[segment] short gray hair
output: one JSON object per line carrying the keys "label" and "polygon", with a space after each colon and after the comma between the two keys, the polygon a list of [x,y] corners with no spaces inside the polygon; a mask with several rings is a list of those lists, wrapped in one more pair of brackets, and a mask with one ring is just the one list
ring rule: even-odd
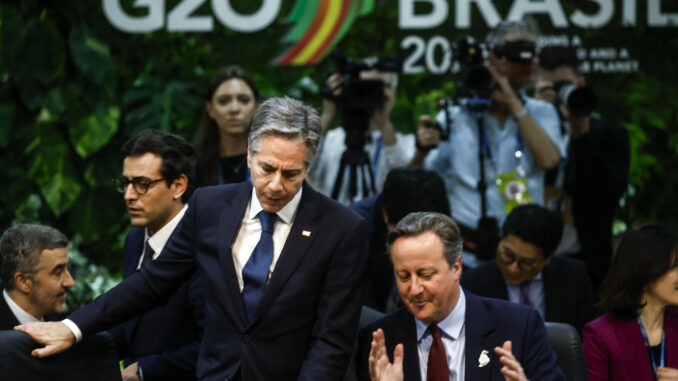
{"label": "short gray hair", "polygon": [[440,238],[443,246],[443,255],[451,268],[460,257],[462,250],[462,241],[460,231],[456,222],[449,216],[441,213],[433,212],[411,212],[400,220],[392,232],[388,236],[388,240],[389,252],[396,239],[403,237],[410,237],[417,236],[426,232],[431,232]]}
{"label": "short gray hair", "polygon": [[486,43],[490,49],[494,49],[495,46],[501,45],[505,42],[505,38],[510,35],[530,39],[536,39],[537,34],[536,27],[530,22],[523,20],[516,21],[502,21],[489,32],[486,38]]}
{"label": "short gray hair", "polygon": [[66,236],[57,229],[47,226],[35,224],[20,224],[6,230],[0,239],[0,278],[3,288],[8,291],[13,290],[16,286],[14,282],[14,274],[18,272],[23,273],[31,277],[40,270],[39,267],[41,263],[41,254],[43,250],[52,250],[58,248],[67,247],[68,243]]}
{"label": "short gray hair", "polygon": [[254,116],[250,129],[248,140],[249,147],[254,152],[259,151],[261,138],[265,136],[276,136],[291,140],[300,139],[304,141],[307,147],[306,165],[310,164],[317,151],[320,139],[320,119],[316,110],[298,100],[287,97],[268,99],[259,106]]}

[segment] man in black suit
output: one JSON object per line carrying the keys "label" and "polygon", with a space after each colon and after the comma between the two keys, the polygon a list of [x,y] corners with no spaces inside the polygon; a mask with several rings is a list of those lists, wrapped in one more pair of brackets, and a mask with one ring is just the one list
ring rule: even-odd
{"label": "man in black suit", "polygon": [[6,230],[0,239],[0,277],[3,289],[0,304],[0,330],[9,330],[20,324],[45,320],[56,320],[65,309],[66,291],[75,284],[67,268],[69,260],[66,237],[55,228],[34,224],[20,224]]}
{"label": "man in black suit", "polygon": [[[584,260],[595,288],[600,285],[607,271],[612,255],[612,228],[615,211],[619,205],[619,200],[627,189],[630,158],[629,137],[625,128],[605,121],[591,114],[596,104],[591,98],[587,103],[584,89],[585,79],[578,71],[579,62],[574,48],[563,46],[550,46],[542,49],[540,53],[539,67],[535,88],[535,97],[553,103],[559,111],[561,122],[562,132],[568,140],[566,165],[545,175],[547,182],[545,203],[550,209],[561,211],[565,225],[562,242],[557,251]],[[571,92],[567,100],[575,100],[587,107],[575,106],[571,110],[555,90],[567,88],[562,84],[578,86],[579,92]]]}
{"label": "man in black suit", "polygon": [[106,328],[161,302],[198,267],[205,286],[205,331],[201,345],[197,368],[198,379],[207,380],[338,380],[344,376],[352,350],[360,312],[360,288],[365,267],[367,239],[365,222],[341,205],[314,191],[304,180],[319,141],[319,118],[315,110],[291,98],[272,98],[261,104],[256,113],[249,134],[248,162],[252,183],[231,184],[197,189],[191,199],[187,212],[159,257],[107,293],[62,322],[25,325],[20,328],[47,346],[33,352],[37,356],[49,355],[72,346],[80,332],[86,335]]}
{"label": "man in black suit", "polygon": [[462,244],[459,229],[451,217],[432,212],[416,212],[404,217],[389,235],[390,250],[399,293],[405,307],[386,316],[361,330],[356,360],[359,379],[377,381],[400,380],[528,380],[564,380],[546,336],[544,324],[534,309],[519,305],[493,299],[478,297],[460,287],[459,281],[462,270]]}
{"label": "man in black suit", "polygon": [[[125,143],[121,149],[124,158],[122,175],[115,180],[118,191],[123,194],[133,228],[124,240],[123,277],[128,278],[142,266],[158,257],[187,209],[185,204],[192,192],[196,162],[192,146],[179,137],[156,130],[145,130]],[[116,326],[110,331],[125,365],[122,375],[125,381],[146,380],[194,380],[204,315],[204,297],[202,283],[196,272],[190,280],[182,284],[166,303]]]}
{"label": "man in black suit", "polygon": [[562,223],[558,214],[538,205],[530,204],[515,207],[505,221],[502,230],[502,238],[498,246],[496,260],[479,266],[465,273],[461,283],[464,288],[480,296],[496,298],[529,305],[535,308],[545,321],[567,323],[574,326],[581,332],[585,323],[594,318],[594,294],[584,263],[575,259],[553,255],[562,234]]}

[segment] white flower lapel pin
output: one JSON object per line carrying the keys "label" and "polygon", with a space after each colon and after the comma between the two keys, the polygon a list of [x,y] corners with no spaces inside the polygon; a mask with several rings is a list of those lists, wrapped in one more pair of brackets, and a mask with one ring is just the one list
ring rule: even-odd
{"label": "white flower lapel pin", "polygon": [[481,367],[483,367],[487,365],[490,361],[490,359],[488,355],[489,352],[486,350],[482,350],[478,360],[479,364],[478,366]]}

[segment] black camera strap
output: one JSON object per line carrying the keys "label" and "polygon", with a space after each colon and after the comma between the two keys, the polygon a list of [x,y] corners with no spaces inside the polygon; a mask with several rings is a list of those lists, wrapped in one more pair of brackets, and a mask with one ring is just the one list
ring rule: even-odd
{"label": "black camera strap", "polygon": [[487,184],[485,176],[485,164],[487,153],[487,147],[485,143],[485,137],[486,137],[484,124],[483,113],[478,111],[472,111],[478,128],[478,143],[479,177],[477,188],[481,198],[480,202],[481,212],[481,218],[487,218],[487,205],[486,194]]}

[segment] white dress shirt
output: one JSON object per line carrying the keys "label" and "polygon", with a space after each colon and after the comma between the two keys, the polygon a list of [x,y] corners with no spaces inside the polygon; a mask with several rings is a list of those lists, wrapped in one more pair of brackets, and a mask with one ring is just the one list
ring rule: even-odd
{"label": "white dress shirt", "polygon": [[[466,305],[464,292],[460,290],[460,296],[457,304],[449,315],[437,324],[440,330],[442,343],[445,349],[450,381],[463,381],[465,372],[464,369],[465,347],[465,317]],[[432,335],[427,329],[429,325],[415,318],[415,322],[417,333],[417,342],[421,380],[424,381],[427,379],[427,369],[429,352],[433,339]]]}
{"label": "white dress shirt", "polygon": [[12,312],[19,322],[20,324],[24,324],[32,322],[38,322],[45,320],[41,318],[39,319],[31,315],[20,307],[19,305],[14,302],[12,298],[8,295],[3,288],[3,296],[8,306]]}
{"label": "white dress shirt", "polygon": [[[529,285],[528,292],[529,299],[533,306],[539,313],[544,320],[545,318],[545,296],[543,278],[543,273],[539,272],[533,279]],[[511,302],[517,303],[521,303],[521,291],[519,286],[506,283],[508,298]]]}
{"label": "white dress shirt", "polygon": [[[148,229],[145,228],[144,243],[147,241],[154,252],[152,260],[154,260],[159,256],[174,230],[183,217],[188,207],[187,203],[173,218],[153,235],[150,238],[148,234]],[[142,254],[140,257],[136,268],[139,269],[146,254],[145,252],[146,246],[144,245]]]}
{"label": "white dress shirt", "polygon": [[[238,234],[232,246],[232,255],[240,289],[242,291],[244,285],[242,275],[242,270],[249,259],[260,238],[261,232],[261,226],[260,221],[257,215],[263,209],[256,195],[255,189],[253,187],[251,198],[242,220]],[[276,213],[277,217],[274,225],[273,240],[274,251],[272,260],[269,268],[268,279],[270,279],[288,236],[301,198],[302,190],[301,188],[288,204]]]}

